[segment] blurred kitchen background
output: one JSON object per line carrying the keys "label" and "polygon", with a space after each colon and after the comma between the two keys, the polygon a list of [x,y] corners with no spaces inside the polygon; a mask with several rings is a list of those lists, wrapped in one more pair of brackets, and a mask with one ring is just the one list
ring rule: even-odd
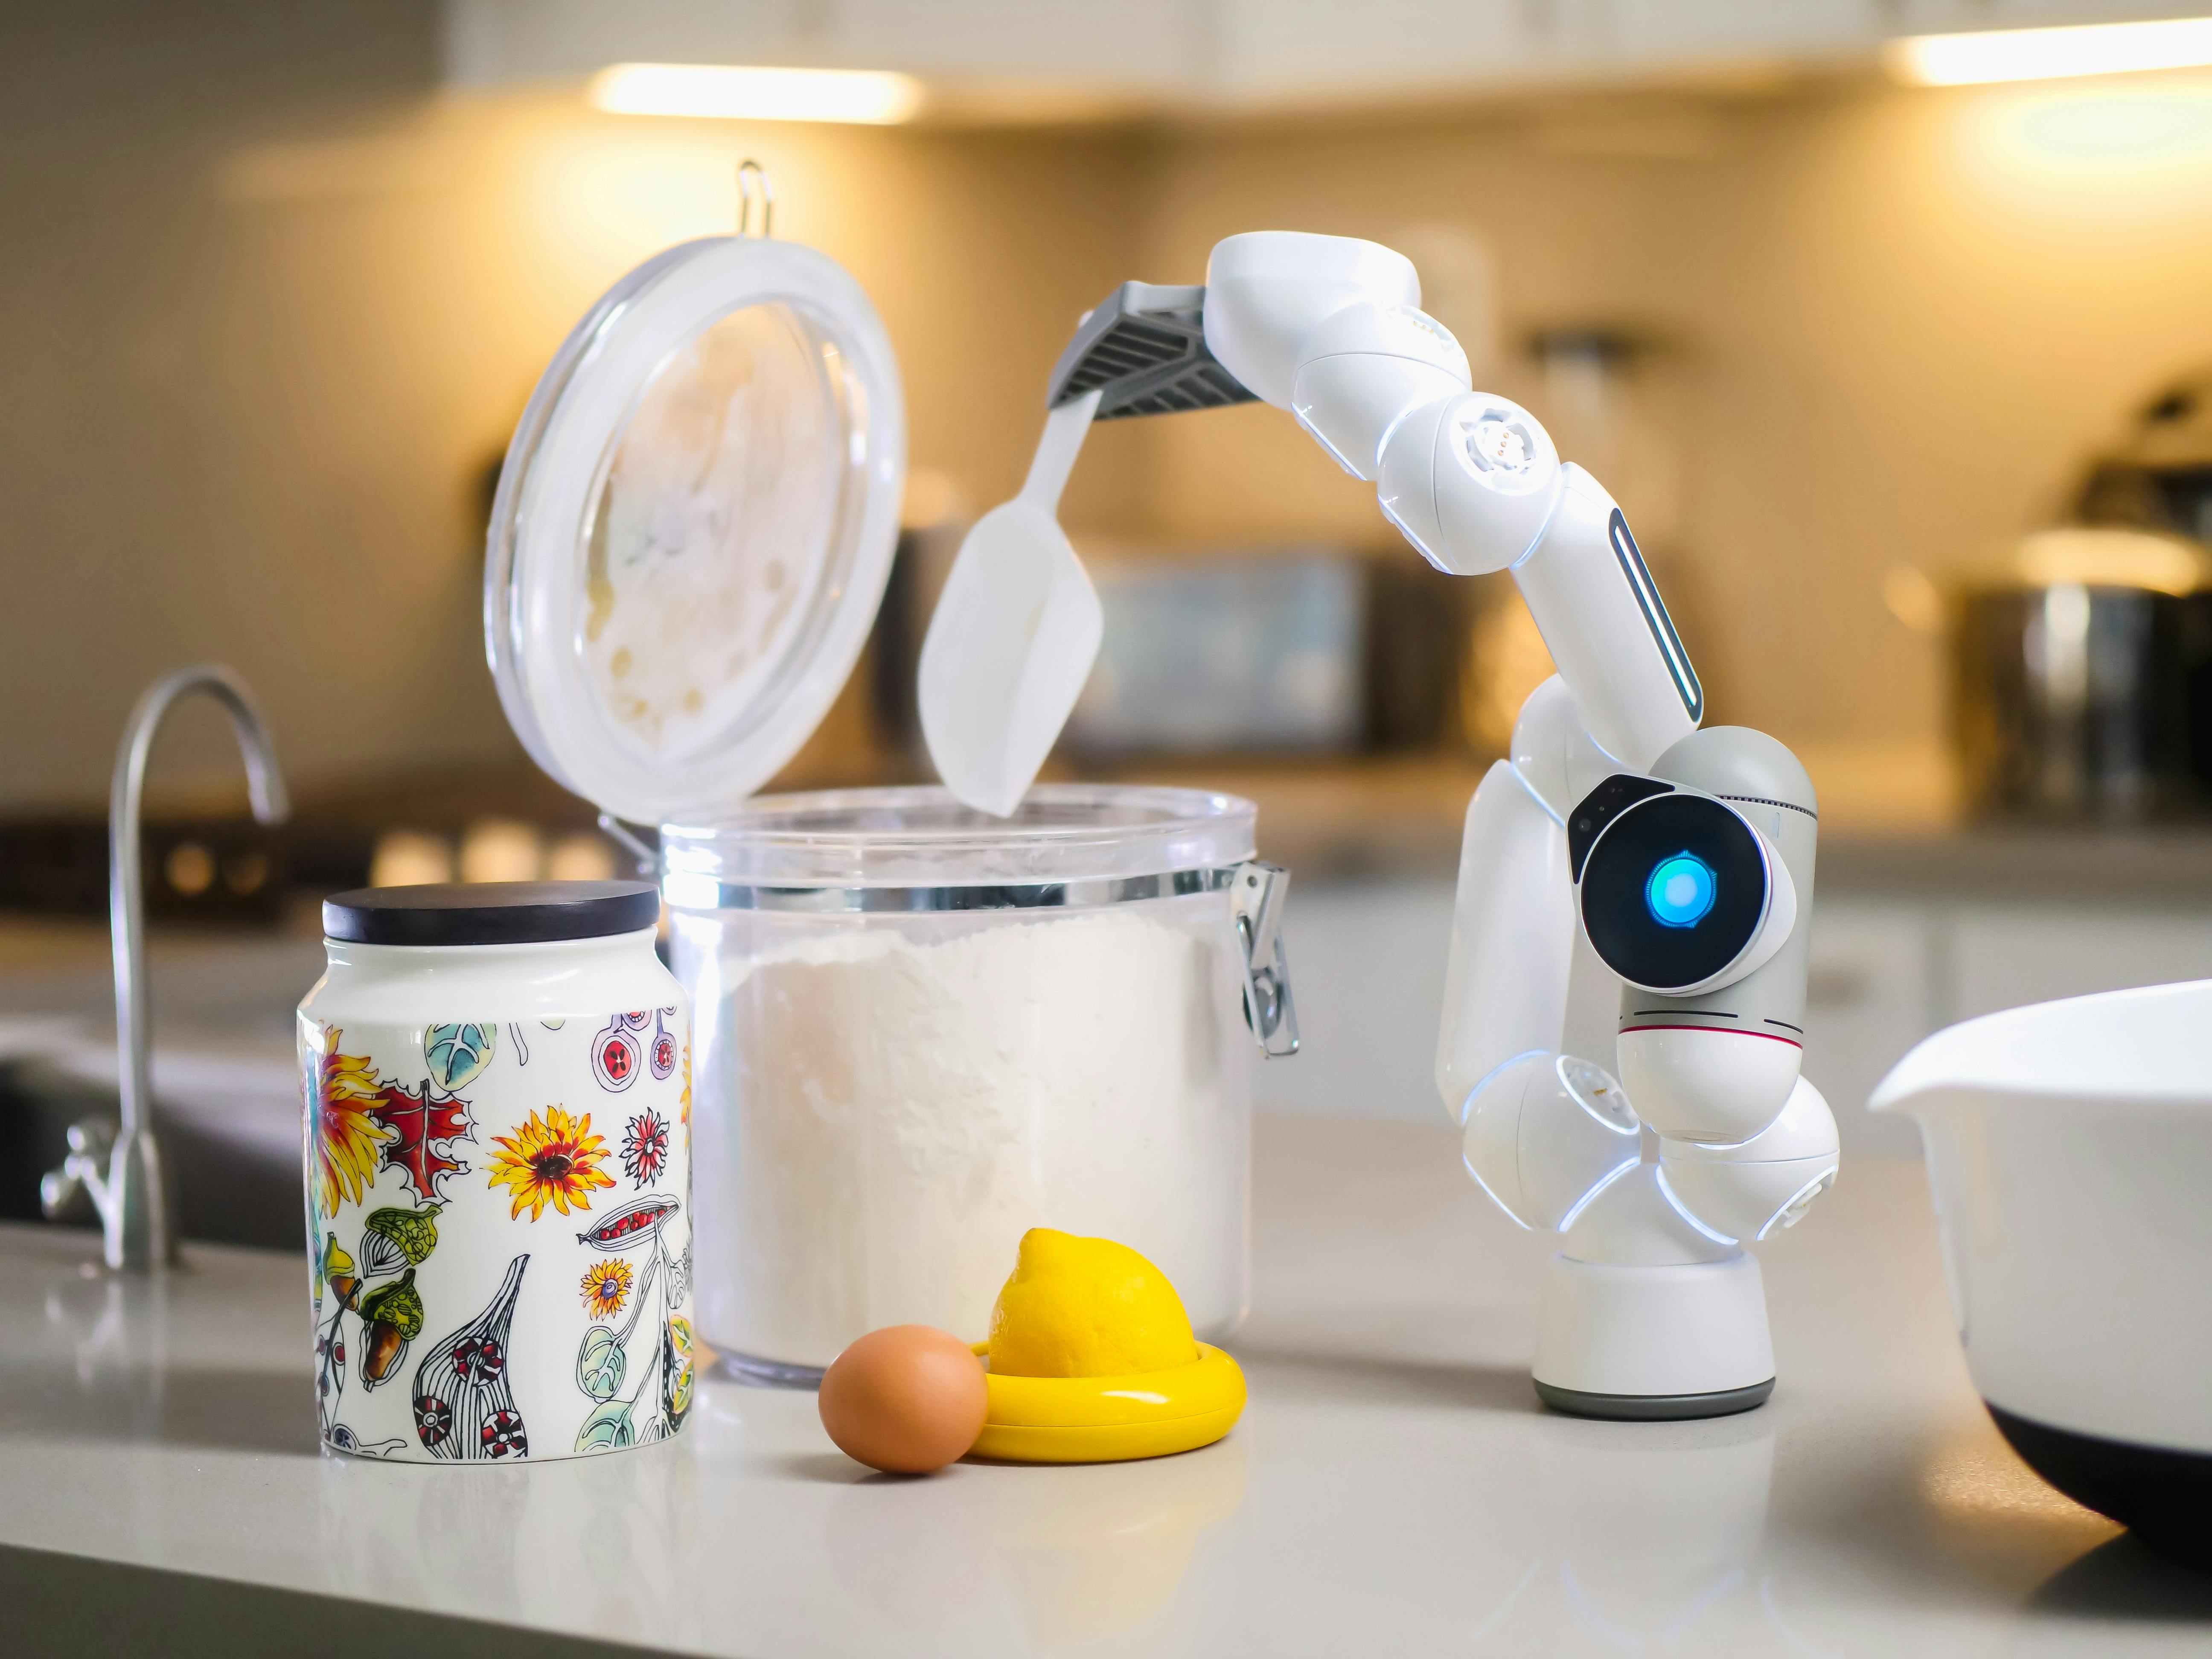
{"label": "blurred kitchen background", "polygon": [[[1267,227],[1368,236],[1409,253],[1484,384],[1527,404],[1625,505],[1711,690],[1711,719],[1769,728],[1805,757],[1824,806],[1808,1073],[1828,1091],[1850,1153],[1915,1152],[1914,1131],[1863,1110],[1889,1062],[1939,1024],[2027,1000],[2212,973],[2212,24],[2097,36],[2057,52],[2064,79],[2008,29],[2185,17],[2183,9],[2076,0],[780,0],[176,1],[157,7],[88,3],[0,9],[0,1215],[28,1216],[70,1118],[113,1109],[105,908],[106,781],[126,711],[146,682],[188,661],[228,661],[262,697],[301,808],[282,832],[257,830],[213,706],[186,709],[155,757],[148,852],[156,969],[156,1085],[191,1235],[284,1243],[299,1230],[290,1007],[319,970],[318,900],[362,881],[611,874],[628,856],[523,757],[483,665],[482,536],[499,456],[541,367],[601,289],[665,245],[734,228],[736,161],[756,157],[774,183],[775,234],[823,248],[866,284],[901,355],[912,432],[907,532],[876,638],[836,711],[781,787],[923,778],[911,683],[927,610],[966,520],[1018,487],[1035,442],[1047,374],[1080,314],[1126,278],[1193,283],[1220,235]],[[1258,799],[1263,852],[1296,870],[1289,933],[1308,1048],[1261,1079],[1267,1108],[1433,1118],[1430,1072],[1461,812],[1547,659],[1508,583],[1436,576],[1291,421],[1256,406],[1098,428],[1062,507],[1107,599],[1108,646],[1054,772],[1200,783]],[[685,112],[697,83],[603,73],[630,63],[830,68],[910,77],[776,85],[807,116],[856,96],[864,120],[714,118]],[[1947,56],[1916,37],[1992,31]]]}

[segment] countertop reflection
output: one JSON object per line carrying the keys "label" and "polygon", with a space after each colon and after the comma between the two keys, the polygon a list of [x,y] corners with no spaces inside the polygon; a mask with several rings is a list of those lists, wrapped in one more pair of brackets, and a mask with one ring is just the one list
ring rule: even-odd
{"label": "countertop reflection", "polygon": [[2040,1485],[2008,1453],[1979,1411],[1949,1329],[1923,1179],[1917,1164],[1861,1159],[1807,1224],[1763,1250],[1782,1382],[1767,1407],[1705,1424],[1577,1422],[1540,1412],[1525,1381],[1543,1238],[1515,1231],[1464,1180],[1449,1128],[1279,1117],[1259,1127],[1255,1313],[1235,1342],[1252,1385],[1248,1416],[1227,1442],[1179,1458],[1079,1469],[963,1464],[921,1482],[873,1476],[828,1446],[808,1395],[713,1382],[680,1440],[619,1455],[508,1468],[394,1466],[319,1454],[314,1441],[305,1267],[286,1255],[201,1246],[166,1283],[116,1282],[92,1267],[90,1238],[26,1226],[0,1231],[0,1577],[38,1550],[91,1559],[124,1597],[190,1576],[291,1593],[300,1606],[477,1620],[580,1641],[747,1656],[918,1653],[1612,1653],[1632,1647],[1717,1654],[1885,1655],[2201,1650],[2212,1632],[2212,1592]]}

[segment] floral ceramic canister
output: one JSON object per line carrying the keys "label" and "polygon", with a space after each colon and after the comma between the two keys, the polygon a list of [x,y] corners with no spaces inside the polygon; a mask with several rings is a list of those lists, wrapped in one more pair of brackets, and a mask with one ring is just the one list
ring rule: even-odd
{"label": "floral ceramic canister", "polygon": [[341,893],[324,906],[328,969],[298,1010],[307,1124],[305,1164],[319,1428],[329,1446],[354,1455],[427,1462],[544,1459],[623,1449],[673,1436],[690,1413],[696,1370],[691,1309],[690,1054],[688,999],[653,952],[659,896],[644,882],[419,885]]}

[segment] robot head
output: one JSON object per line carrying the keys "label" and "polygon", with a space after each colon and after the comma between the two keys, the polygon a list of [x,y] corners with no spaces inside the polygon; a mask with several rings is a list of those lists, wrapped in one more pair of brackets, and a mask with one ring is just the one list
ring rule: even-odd
{"label": "robot head", "polygon": [[1606,966],[1633,987],[1671,997],[1694,996],[1749,976],[1774,956],[1796,926],[1795,885],[1778,851],[1738,810],[1718,798],[1652,778],[1616,773],[1584,797],[1568,820],[1569,846],[1580,917],[1590,943]]}

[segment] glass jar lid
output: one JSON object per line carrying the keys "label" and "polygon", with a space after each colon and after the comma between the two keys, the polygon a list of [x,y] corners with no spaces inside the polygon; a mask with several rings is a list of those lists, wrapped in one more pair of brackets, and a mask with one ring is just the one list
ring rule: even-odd
{"label": "glass jar lid", "polygon": [[714,817],[741,804],[803,744],[839,692],[862,649],[890,569],[904,476],[903,400],[896,361],[877,313],[855,280],[827,257],[799,245],[732,236],[684,243],[637,267],[600,299],[551,360],[516,428],[500,478],[487,541],[485,619],[489,656],[507,716],[534,760],[560,783],[618,817],[646,823]]}
{"label": "glass jar lid", "polygon": [[[1115,880],[1228,869],[1254,854],[1255,808],[1248,799],[1193,790],[1116,785],[1048,784],[1034,786],[1012,815],[1002,819],[963,805],[941,787],[855,789],[763,797],[708,825],[663,827],[664,889],[672,903],[688,903],[681,896],[739,886],[781,889],[986,887]],[[716,908],[708,896],[697,908]]]}
{"label": "glass jar lid", "polygon": [[599,938],[652,929],[659,921],[659,894],[651,884],[635,881],[606,880],[423,884],[353,890],[331,896],[322,906],[325,936],[332,940],[387,945],[447,946],[548,943]]}

